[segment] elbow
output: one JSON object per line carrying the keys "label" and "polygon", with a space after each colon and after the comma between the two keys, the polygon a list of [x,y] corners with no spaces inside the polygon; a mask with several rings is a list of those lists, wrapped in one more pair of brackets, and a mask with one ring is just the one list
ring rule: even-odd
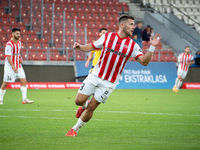
{"label": "elbow", "polygon": [[146,66],[150,63],[144,63],[143,66]]}
{"label": "elbow", "polygon": [[140,64],[144,65],[142,66],[146,66],[150,63],[144,62]]}

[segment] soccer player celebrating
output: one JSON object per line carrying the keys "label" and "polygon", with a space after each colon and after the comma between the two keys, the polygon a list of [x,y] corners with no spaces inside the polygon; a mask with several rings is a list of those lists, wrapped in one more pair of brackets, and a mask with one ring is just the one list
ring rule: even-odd
{"label": "soccer player celebrating", "polygon": [[23,69],[21,63],[22,65],[22,59],[20,55],[21,43],[19,40],[20,36],[20,29],[14,28],[12,30],[12,40],[8,41],[5,48],[5,60],[4,71],[4,75],[3,82],[0,89],[0,104],[3,104],[3,98],[6,91],[6,88],[9,82],[15,82],[16,79],[19,78],[21,83],[22,100],[22,104],[30,104],[34,102],[27,99],[27,92],[26,81],[26,77]]}
{"label": "soccer player celebrating", "polygon": [[[94,67],[97,63],[100,57],[101,53],[101,49],[97,49],[99,50],[95,50],[91,51],[85,64],[85,67],[88,68],[89,62],[93,57],[93,56],[95,52],[95,56],[92,62],[92,66],[90,70],[90,74],[92,72]],[[100,38],[103,34],[107,33],[107,29],[105,28],[101,28],[99,31]]]}
{"label": "soccer player celebrating", "polygon": [[[131,36],[134,30],[135,26],[134,17],[127,15],[122,15],[119,19],[119,28],[118,32],[114,33],[106,33],[99,38],[98,40],[91,44],[81,45],[78,43],[74,43],[74,49],[79,50],[86,52],[92,51],[94,48],[98,49],[102,48],[100,57],[98,62],[95,66],[91,74],[89,74],[87,78],[83,81],[82,85],[79,90],[75,99],[75,103],[80,106],[77,112],[78,114],[82,113],[79,118],[77,123],[65,136],[77,136],[79,129],[85,125],[92,117],[94,110],[98,107],[100,103],[105,103],[107,99],[112,92],[115,88],[119,80],[121,74],[128,60],[133,57],[140,63],[145,66],[149,64],[156,46],[159,42],[161,38],[159,34],[156,34],[155,37],[150,39],[151,45],[148,52],[144,56],[141,51],[139,45],[132,40],[129,36]],[[91,96],[89,95],[94,95],[89,103],[87,99]]]}
{"label": "soccer player celebrating", "polygon": [[185,53],[181,53],[178,57],[177,60],[179,63],[177,74],[178,77],[176,78],[174,88],[173,86],[173,91],[176,92],[178,92],[178,90],[181,86],[183,82],[183,78],[184,80],[187,74],[189,69],[189,65],[191,65],[195,63],[194,58],[189,52],[190,52],[190,50],[189,46],[186,46],[185,49]]}

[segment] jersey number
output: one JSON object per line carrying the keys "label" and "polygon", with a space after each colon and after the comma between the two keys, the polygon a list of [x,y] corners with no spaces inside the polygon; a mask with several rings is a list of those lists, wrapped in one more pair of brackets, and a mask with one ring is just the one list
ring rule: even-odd
{"label": "jersey number", "polygon": [[11,76],[7,76],[7,81],[11,80],[10,81],[12,80]]}
{"label": "jersey number", "polygon": [[106,97],[109,92],[109,91],[106,90],[102,96],[101,95],[102,100]]}
{"label": "jersey number", "polygon": [[82,83],[81,87],[80,88],[81,91],[84,87],[85,85],[85,83]]}

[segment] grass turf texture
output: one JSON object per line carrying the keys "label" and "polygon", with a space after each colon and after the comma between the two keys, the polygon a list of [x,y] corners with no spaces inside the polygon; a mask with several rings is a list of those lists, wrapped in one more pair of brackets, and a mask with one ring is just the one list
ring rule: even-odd
{"label": "grass turf texture", "polygon": [[21,94],[20,90],[7,90],[4,99],[4,104],[0,106],[0,149],[3,150],[13,149],[17,150],[28,149],[54,149],[56,150],[67,149],[71,150],[80,149],[94,150],[99,149],[103,150],[142,149],[154,150],[157,149],[200,149],[200,90],[181,90],[177,93],[172,92],[172,90],[120,90],[116,89],[110,96],[106,103],[99,106],[94,114],[93,118],[79,132],[77,137],[65,137],[66,132],[78,121],[75,117],[75,112],[78,107],[74,104],[74,100],[77,90],[28,90],[28,97],[35,102],[30,105],[25,105],[21,104]]}

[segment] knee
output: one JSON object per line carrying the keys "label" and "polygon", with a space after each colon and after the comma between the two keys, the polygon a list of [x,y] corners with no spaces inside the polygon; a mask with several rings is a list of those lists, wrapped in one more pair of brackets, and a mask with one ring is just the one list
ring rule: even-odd
{"label": "knee", "polygon": [[184,80],[180,77],[179,80],[182,81]]}
{"label": "knee", "polygon": [[178,76],[178,78],[181,82],[183,80],[181,76]]}
{"label": "knee", "polygon": [[75,104],[79,106],[82,106],[84,103],[80,96],[77,95],[75,100]]}
{"label": "knee", "polygon": [[75,104],[79,106],[82,104],[81,102],[77,97],[75,100]]}
{"label": "knee", "polygon": [[25,80],[24,78],[22,81],[21,79],[21,84],[26,84],[27,82],[26,78]]}
{"label": "knee", "polygon": [[5,90],[8,84],[7,82],[4,82],[1,87],[2,90]]}

